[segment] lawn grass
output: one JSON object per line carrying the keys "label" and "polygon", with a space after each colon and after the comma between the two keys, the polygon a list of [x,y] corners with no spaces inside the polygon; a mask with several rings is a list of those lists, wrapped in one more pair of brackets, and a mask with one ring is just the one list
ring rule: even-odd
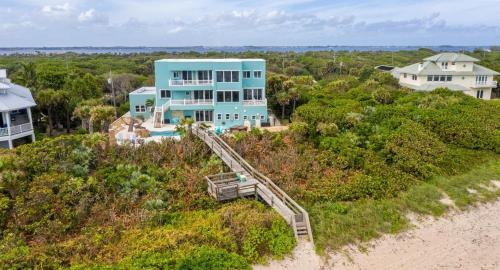
{"label": "lawn grass", "polygon": [[359,245],[387,233],[398,233],[410,227],[410,222],[406,215],[411,212],[423,215],[441,216],[451,207],[440,202],[445,195],[449,196],[457,207],[462,210],[477,203],[492,201],[500,197],[500,189],[492,187],[491,180],[500,180],[500,158],[498,156],[464,173],[452,176],[444,176],[434,177],[428,181],[416,184],[396,198],[377,200],[365,199],[352,202],[328,202],[312,205],[309,209],[312,220],[313,230],[317,251],[322,254],[326,249],[336,250],[347,244],[355,244]]}

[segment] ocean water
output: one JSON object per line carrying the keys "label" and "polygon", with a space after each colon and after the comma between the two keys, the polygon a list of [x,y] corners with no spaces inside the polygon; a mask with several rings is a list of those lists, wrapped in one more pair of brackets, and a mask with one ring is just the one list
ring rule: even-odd
{"label": "ocean water", "polygon": [[295,52],[299,53],[311,51],[386,51],[417,50],[421,48],[430,49],[436,51],[472,51],[476,49],[489,49],[491,46],[235,46],[217,47],[195,46],[189,47],[20,47],[4,48],[0,47],[0,55],[25,54],[60,54],[70,52],[82,54],[122,54],[143,53],[166,52],[172,53],[191,52],[205,53],[210,52],[222,52],[235,53],[252,51],[257,52]]}

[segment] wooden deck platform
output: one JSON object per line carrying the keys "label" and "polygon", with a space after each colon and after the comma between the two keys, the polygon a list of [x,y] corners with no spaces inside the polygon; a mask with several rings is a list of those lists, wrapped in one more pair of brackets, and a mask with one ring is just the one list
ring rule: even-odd
{"label": "wooden deck platform", "polygon": [[[227,166],[231,169],[232,173],[219,174],[206,177],[208,185],[208,192],[217,200],[222,201],[249,196],[257,196],[278,212],[288,223],[292,228],[297,238],[305,236],[312,242],[313,240],[308,213],[298,204],[268,178],[260,173],[249,164],[224,141],[213,132],[194,126],[193,133],[206,143],[216,155],[218,155]],[[240,180],[242,175],[245,181]]]}

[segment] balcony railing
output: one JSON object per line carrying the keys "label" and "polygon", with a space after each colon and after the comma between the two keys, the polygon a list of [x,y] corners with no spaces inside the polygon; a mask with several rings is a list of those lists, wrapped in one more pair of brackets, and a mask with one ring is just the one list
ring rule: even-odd
{"label": "balcony railing", "polygon": [[213,103],[213,99],[184,99],[180,100],[170,100],[170,105],[212,105]]}
{"label": "balcony railing", "polygon": [[211,85],[213,84],[213,80],[169,80],[169,85],[172,86],[202,86]]}
{"label": "balcony railing", "polygon": [[261,100],[243,100],[243,105],[265,105],[267,104],[267,100],[265,99]]}
{"label": "balcony railing", "polygon": [[9,136],[9,130],[10,128],[10,135],[14,135],[22,133],[33,130],[31,123],[23,123],[25,124],[17,125],[13,126],[9,128],[8,127],[2,128],[0,128],[0,137],[7,136]]}
{"label": "balcony railing", "polygon": [[475,83],[475,87],[489,87],[496,88],[497,86],[497,82],[495,81],[476,81]]}

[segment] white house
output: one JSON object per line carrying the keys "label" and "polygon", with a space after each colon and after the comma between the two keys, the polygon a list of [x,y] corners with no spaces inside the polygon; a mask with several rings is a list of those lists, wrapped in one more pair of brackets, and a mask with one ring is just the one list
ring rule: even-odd
{"label": "white house", "polygon": [[33,129],[31,112],[30,108],[36,106],[36,104],[29,89],[12,83],[7,78],[6,69],[0,69],[0,148],[13,148],[16,144],[20,144],[28,139],[31,141],[35,140]]}
{"label": "white house", "polygon": [[442,53],[423,59],[423,62],[414,64],[401,68],[395,68],[392,72],[393,76],[399,79],[400,85],[419,91],[431,91],[437,88],[445,87],[453,91],[461,91],[468,95],[478,98],[485,99],[490,99],[492,89],[497,87],[497,82],[493,80],[493,76],[500,74],[495,71],[476,64],[479,60],[464,54],[458,53]]}

